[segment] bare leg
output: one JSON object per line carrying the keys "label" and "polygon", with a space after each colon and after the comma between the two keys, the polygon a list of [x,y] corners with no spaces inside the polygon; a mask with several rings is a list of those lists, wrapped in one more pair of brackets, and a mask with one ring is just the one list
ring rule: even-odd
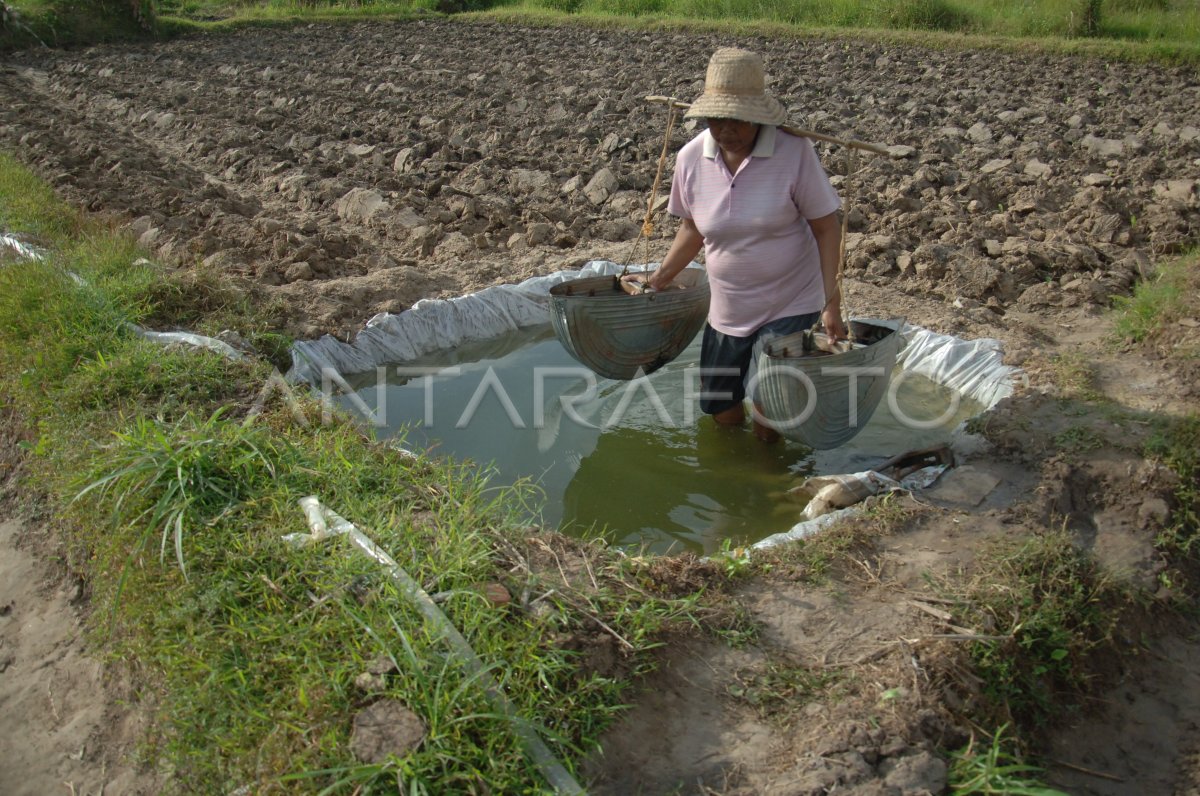
{"label": "bare leg", "polygon": [[754,407],[755,411],[753,416],[752,425],[755,436],[760,440],[767,443],[775,443],[782,437],[776,430],[760,422],[758,418],[763,416],[763,407],[755,402]]}
{"label": "bare leg", "polygon": [[[745,410],[741,403],[722,412],[713,415],[714,420],[718,425],[731,427],[743,425],[745,418]],[[756,417],[752,423],[753,432],[758,439],[767,443],[777,442],[780,438],[780,434],[768,426],[761,423]],[[761,416],[762,408],[755,403],[756,414]]]}
{"label": "bare leg", "polygon": [[718,425],[727,426],[739,426],[743,424],[745,419],[745,411],[743,405],[740,403],[728,409],[713,415],[714,420]]}

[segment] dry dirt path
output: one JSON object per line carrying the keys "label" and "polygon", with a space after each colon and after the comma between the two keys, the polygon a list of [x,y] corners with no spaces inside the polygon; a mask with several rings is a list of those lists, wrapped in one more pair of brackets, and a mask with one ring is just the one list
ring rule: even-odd
{"label": "dry dirt path", "polygon": [[121,700],[129,689],[110,677],[100,656],[92,655],[84,638],[83,613],[87,606],[82,583],[52,572],[38,554],[31,523],[17,519],[0,520],[0,739],[0,792],[10,796],[44,796],[70,793],[89,796],[104,794],[150,794],[158,791],[152,779],[139,772],[131,758],[144,727],[139,724],[143,716]]}

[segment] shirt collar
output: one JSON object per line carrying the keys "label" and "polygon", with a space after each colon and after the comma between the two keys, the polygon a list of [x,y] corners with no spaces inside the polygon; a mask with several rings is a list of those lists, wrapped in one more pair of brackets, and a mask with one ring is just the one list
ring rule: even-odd
{"label": "shirt collar", "polygon": [[[774,154],[777,127],[773,125],[760,125],[754,148],[750,154],[750,158],[769,158]],[[717,156],[718,146],[710,131],[706,129],[704,133],[703,144],[703,156],[712,160]]]}

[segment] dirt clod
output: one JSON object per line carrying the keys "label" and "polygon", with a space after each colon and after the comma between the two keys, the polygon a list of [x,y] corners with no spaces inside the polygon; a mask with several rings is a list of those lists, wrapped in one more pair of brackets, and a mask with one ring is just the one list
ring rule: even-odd
{"label": "dirt clod", "polygon": [[401,702],[390,699],[380,699],[355,715],[350,743],[351,749],[356,758],[366,763],[382,763],[392,756],[402,757],[418,747],[423,740],[426,732],[424,722]]}

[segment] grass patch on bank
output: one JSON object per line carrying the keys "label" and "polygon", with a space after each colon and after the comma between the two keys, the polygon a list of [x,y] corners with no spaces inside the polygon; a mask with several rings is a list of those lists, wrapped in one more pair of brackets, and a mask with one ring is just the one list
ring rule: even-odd
{"label": "grass patch on bank", "polygon": [[1200,356],[1200,345],[1196,341],[1200,328],[1200,252],[1193,251],[1178,258],[1161,263],[1152,278],[1137,283],[1131,296],[1118,296],[1113,300],[1117,311],[1115,329],[1118,337],[1133,343],[1161,347],[1163,353],[1180,358]]}
{"label": "grass patch on bank", "polygon": [[429,0],[167,0],[141,1],[142,15],[129,14],[134,4],[125,0],[5,0],[16,13],[15,21],[0,28],[0,51],[46,43],[63,46],[154,36],[164,38],[195,32],[214,32],[249,26],[409,18],[433,13],[536,26],[573,25],[790,38],[815,36],[874,40],[905,46],[995,49],[1084,55],[1108,59],[1200,64],[1200,9],[1185,0],[1046,0],[1017,4],[991,0],[975,4],[964,0],[883,0],[871,3],[833,0],[797,4],[786,0]]}
{"label": "grass patch on bank", "polygon": [[1175,504],[1168,524],[1158,533],[1156,545],[1170,563],[1159,575],[1159,582],[1168,589],[1177,604],[1185,610],[1195,612],[1200,591],[1200,415],[1193,415],[1168,422],[1151,440],[1147,446],[1147,453],[1158,458],[1179,477],[1175,491]]}
{"label": "grass patch on bank", "polygon": [[992,726],[1038,727],[1058,716],[1088,690],[1094,667],[1090,657],[1094,650],[1107,650],[1132,595],[1105,574],[1095,561],[1076,547],[1072,534],[1064,530],[1052,530],[1027,538],[995,542],[981,553],[969,581],[953,590],[967,625],[992,638],[970,642],[969,649],[982,703]]}
{"label": "grass patch on bank", "polygon": [[[1152,277],[1137,284],[1131,297],[1117,297],[1115,330],[1120,342],[1135,351],[1152,351],[1175,370],[1178,378],[1193,381],[1200,373],[1200,254],[1194,250],[1178,258],[1161,263]],[[1187,416],[1160,420],[1146,448],[1146,455],[1160,459],[1179,478],[1174,494],[1175,502],[1169,524],[1158,536],[1156,544],[1172,564],[1158,577],[1182,605],[1193,599],[1200,585],[1200,415],[1193,413]]]}
{"label": "grass patch on bank", "polygon": [[[186,310],[198,298],[213,301],[230,321],[254,310],[233,297],[187,285],[147,261],[123,233],[74,215],[8,157],[0,160],[0,220],[45,245],[46,258],[0,265],[0,393],[27,443],[26,486],[43,494],[61,532],[68,562],[90,584],[92,637],[114,658],[135,662],[139,686],[159,708],[146,756],[171,773],[168,791],[394,792],[398,782],[405,793],[544,792],[549,789],[498,708],[382,568],[339,538],[297,547],[281,537],[308,530],[297,500],[314,494],[373,538],[426,590],[479,654],[520,714],[537,726],[554,754],[572,768],[621,708],[621,694],[666,629],[702,622],[701,593],[718,582],[660,589],[652,565],[592,546],[543,553],[558,538],[526,527],[524,486],[493,488],[486,472],[455,462],[409,457],[366,437],[356,423],[283,384],[268,361],[252,358],[233,363],[211,352],[159,347],[139,338],[129,326]],[[378,700],[396,700],[420,717],[425,733],[417,749],[377,760],[356,758],[351,743],[354,716]],[[554,560],[586,557],[587,583],[566,582]],[[610,666],[591,665],[586,651],[597,644],[613,650]],[[242,317],[244,334],[259,322]]]}
{"label": "grass patch on bank", "polygon": [[0,196],[6,197],[4,204],[0,206],[0,232],[19,236],[37,245],[52,245],[64,242],[79,229],[79,218],[77,214],[59,201],[48,186],[24,168],[8,154],[0,153]]}
{"label": "grass patch on bank", "polygon": [[0,28],[0,52],[34,46],[69,47],[110,42],[151,39],[155,33],[156,10],[154,0],[0,0],[0,14],[4,15]]}
{"label": "grass patch on bank", "polygon": [[1189,64],[1200,63],[1200,38],[1184,35],[1183,31],[1200,30],[1200,9],[1178,3],[1173,22],[1167,23],[1160,14],[1133,25],[1115,21],[1096,36],[1065,32],[1072,19],[1069,10],[1051,20],[1039,10],[1063,3],[993,4],[998,13],[983,16],[975,3],[926,3],[903,0],[881,3],[756,3],[698,0],[630,2],[554,0],[527,0],[519,4],[502,5],[463,16],[511,23],[548,26],[569,25],[786,39],[811,37],[864,40],[899,46],[1074,55],[1110,60]]}

